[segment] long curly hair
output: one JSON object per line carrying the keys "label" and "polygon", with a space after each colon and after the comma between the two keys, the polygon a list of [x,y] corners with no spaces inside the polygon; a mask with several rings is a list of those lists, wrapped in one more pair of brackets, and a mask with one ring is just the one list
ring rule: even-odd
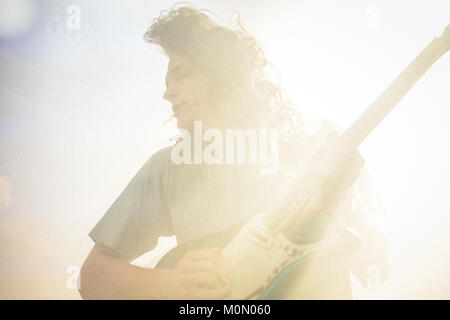
{"label": "long curly hair", "polygon": [[293,107],[286,95],[274,79],[270,79],[270,74],[274,69],[273,65],[267,60],[262,46],[244,27],[239,14],[234,14],[229,24],[209,10],[199,9],[184,3],[180,8],[179,3],[168,11],[162,11],[159,17],[155,19],[145,33],[144,38],[147,42],[160,46],[167,56],[172,52],[181,55],[202,66],[209,72],[213,80],[216,99],[226,99],[231,102],[231,110],[227,110],[236,122],[248,120],[252,120],[263,126],[280,129],[289,136],[297,130],[300,118],[298,113]]}

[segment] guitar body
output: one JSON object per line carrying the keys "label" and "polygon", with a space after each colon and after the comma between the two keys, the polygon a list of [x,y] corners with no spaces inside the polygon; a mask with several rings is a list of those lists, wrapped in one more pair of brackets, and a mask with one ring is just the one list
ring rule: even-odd
{"label": "guitar body", "polygon": [[[173,268],[187,252],[198,249],[218,247],[223,249],[222,256],[230,262],[233,276],[231,286],[232,293],[227,299],[276,299],[283,294],[283,287],[287,285],[284,280],[294,273],[307,274],[307,268],[311,262],[320,260],[337,261],[348,253],[356,249],[359,245],[359,236],[352,231],[345,229],[326,237],[322,240],[307,244],[295,244],[288,240],[281,232],[275,235],[269,246],[264,246],[251,235],[255,232],[248,229],[255,224],[259,217],[257,216],[243,226],[238,225],[225,231],[190,241],[171,250],[157,263],[156,268]],[[301,283],[296,283],[295,286],[301,286]]]}

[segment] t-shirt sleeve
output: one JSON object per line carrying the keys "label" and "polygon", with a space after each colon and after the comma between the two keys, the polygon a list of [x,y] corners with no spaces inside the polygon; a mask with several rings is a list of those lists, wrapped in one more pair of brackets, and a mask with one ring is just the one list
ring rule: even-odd
{"label": "t-shirt sleeve", "polygon": [[125,260],[129,262],[155,247],[160,236],[169,236],[173,234],[170,216],[167,208],[164,187],[164,167],[161,163],[161,157],[152,156],[137,173],[89,234],[93,241],[109,247],[115,251]]}

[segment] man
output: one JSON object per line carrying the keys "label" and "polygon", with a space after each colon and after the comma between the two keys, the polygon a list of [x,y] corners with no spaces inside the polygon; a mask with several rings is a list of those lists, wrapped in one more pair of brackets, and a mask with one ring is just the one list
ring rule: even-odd
{"label": "man", "polygon": [[[303,125],[295,116],[281,89],[268,78],[266,71],[270,65],[265,58],[261,45],[239,25],[237,29],[225,27],[214,21],[208,12],[180,6],[157,18],[144,36],[146,40],[161,47],[169,59],[164,98],[169,101],[183,137],[173,146],[162,149],[149,159],[90,233],[95,245],[84,264],[81,273],[81,297],[89,299],[221,299],[229,296],[228,277],[222,284],[224,263],[220,248],[202,248],[188,252],[174,268],[148,269],[130,265],[131,261],[155,247],[158,237],[174,235],[181,244],[226,230],[248,220],[258,207],[275,206],[298,180],[301,170],[308,170],[312,154],[318,156],[317,147],[325,145],[330,133],[330,126],[321,126],[316,134],[308,135],[302,131]],[[352,186],[362,166],[360,155],[349,152],[350,165],[337,171],[309,206],[308,211],[315,211],[313,219],[333,216],[328,227],[351,226],[361,233],[361,251],[348,259],[333,263],[309,264],[308,275],[289,287],[276,298],[287,299],[314,298],[351,298],[350,269],[364,282],[367,265],[383,266],[383,276],[387,273],[384,239],[360,212],[360,207],[352,205],[354,190]],[[258,135],[266,129],[277,130],[281,143],[277,140],[268,148],[277,154],[275,172],[261,174],[268,161],[231,161],[234,157],[227,158],[220,147],[199,150],[187,143],[198,138],[198,123],[208,140],[225,136],[232,129],[250,130]],[[255,150],[249,145],[244,146],[244,160],[252,157]],[[310,232],[314,224],[299,226],[299,233]],[[210,156],[209,161],[203,162],[205,154]],[[293,272],[289,279],[300,277]]]}

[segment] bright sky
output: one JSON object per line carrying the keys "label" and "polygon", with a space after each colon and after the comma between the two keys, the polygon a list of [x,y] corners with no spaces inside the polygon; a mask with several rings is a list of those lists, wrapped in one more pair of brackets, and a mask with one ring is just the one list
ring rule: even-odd
{"label": "bright sky", "polygon": [[[162,99],[167,58],[142,40],[143,33],[160,11],[171,7],[174,3],[167,1],[113,1],[5,1],[0,11],[0,77],[0,212],[1,274],[0,278],[1,298],[78,298],[78,292],[67,288],[69,266],[80,266],[93,245],[87,234],[150,155],[169,143],[168,139],[175,131],[175,123],[162,124],[170,115],[170,105]],[[269,58],[278,68],[282,84],[301,111],[328,118],[345,129],[378,95],[450,21],[450,1],[414,1],[241,1],[194,1],[195,6],[207,8],[226,18],[238,9],[249,30],[264,44]],[[388,217],[392,268],[391,277],[384,286],[373,291],[363,289],[355,284],[355,298],[450,298],[450,239],[448,233],[450,226],[450,174],[449,127],[450,113],[450,58],[448,53],[432,67],[360,148]],[[79,24],[70,18],[79,12]],[[146,256],[141,262],[152,260],[152,256]]]}

